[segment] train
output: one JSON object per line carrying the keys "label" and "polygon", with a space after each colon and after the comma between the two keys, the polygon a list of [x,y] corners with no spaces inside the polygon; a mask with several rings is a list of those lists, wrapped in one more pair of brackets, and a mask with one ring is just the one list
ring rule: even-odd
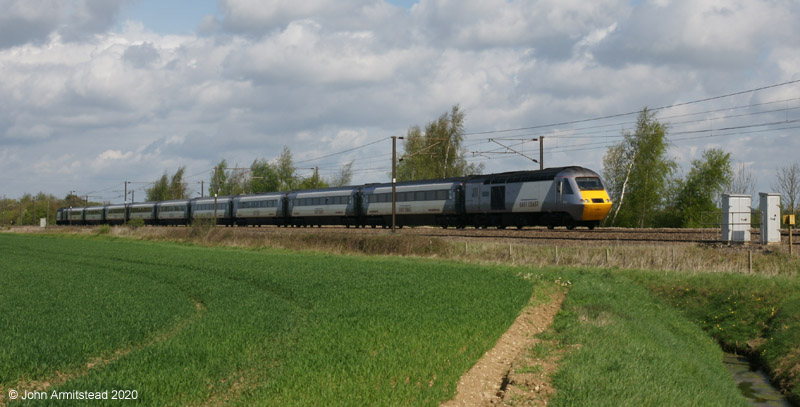
{"label": "train", "polygon": [[[420,226],[497,228],[537,226],[574,228],[578,226],[593,229],[609,214],[612,203],[599,175],[592,170],[577,166],[570,166],[531,171],[519,171],[418,181],[396,182],[395,187],[395,226]],[[342,225],[348,227],[392,227],[392,183],[376,183],[362,185],[241,195],[83,207],[59,208],[56,214],[56,224],[61,225],[117,225],[139,219],[146,225],[189,225],[197,219],[216,219],[217,224],[229,226],[256,226],[309,227],[327,225]]]}

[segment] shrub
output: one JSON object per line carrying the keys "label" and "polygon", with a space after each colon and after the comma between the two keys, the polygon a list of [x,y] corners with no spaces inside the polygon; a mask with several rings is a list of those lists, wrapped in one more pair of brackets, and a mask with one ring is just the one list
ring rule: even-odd
{"label": "shrub", "polygon": [[126,225],[131,229],[135,229],[146,225],[143,219],[132,219],[128,221]]}

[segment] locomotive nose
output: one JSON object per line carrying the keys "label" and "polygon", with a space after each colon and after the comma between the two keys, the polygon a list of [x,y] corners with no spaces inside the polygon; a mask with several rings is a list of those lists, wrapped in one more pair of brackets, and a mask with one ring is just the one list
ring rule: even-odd
{"label": "locomotive nose", "polygon": [[581,197],[584,203],[584,206],[582,218],[583,221],[599,221],[605,218],[610,211],[612,203],[606,191],[604,190],[600,190],[598,191],[581,191]]}

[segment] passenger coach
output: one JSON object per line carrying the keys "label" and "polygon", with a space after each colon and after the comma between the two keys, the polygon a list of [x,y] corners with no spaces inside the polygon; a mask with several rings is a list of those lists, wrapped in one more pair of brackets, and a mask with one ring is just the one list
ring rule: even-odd
{"label": "passenger coach", "polygon": [[285,225],[285,213],[286,205],[284,197],[284,193],[277,192],[274,193],[238,196],[233,199],[233,212],[237,226],[258,225]]}

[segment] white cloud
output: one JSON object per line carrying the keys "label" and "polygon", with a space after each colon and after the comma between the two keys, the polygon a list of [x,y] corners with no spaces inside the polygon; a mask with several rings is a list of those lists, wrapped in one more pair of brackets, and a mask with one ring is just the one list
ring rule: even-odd
{"label": "white cloud", "polygon": [[[312,1],[307,2],[227,0],[220,2],[221,17],[207,17],[200,35],[159,35],[137,21],[125,21],[118,32],[109,30],[122,0],[109,2],[82,0],[63,2],[0,0],[7,13],[0,17],[0,103],[0,171],[21,179],[32,175],[16,168],[31,162],[41,177],[9,185],[9,195],[25,191],[35,182],[43,189],[92,189],[113,179],[151,180],[186,163],[188,173],[200,173],[225,157],[229,163],[249,164],[254,158],[277,158],[283,145],[289,146],[298,159],[316,157],[404,133],[411,125],[423,125],[458,103],[467,114],[467,131],[516,128],[599,116],[664,105],[800,78],[800,46],[796,44],[799,5],[785,2],[749,1],[654,2],[554,0],[422,0],[408,11],[379,0]],[[352,159],[365,163],[355,182],[382,181],[388,142],[331,159],[324,164],[334,167]],[[771,143],[685,141],[673,148],[684,163],[709,144],[735,148],[737,160],[749,154],[765,157],[787,150]],[[603,149],[567,151],[565,147],[588,141],[550,137],[554,152],[546,158],[546,165],[582,164],[599,170]],[[738,105],[799,97],[796,85],[736,98]],[[529,167],[531,162],[513,158],[487,161],[489,172]],[[46,178],[54,174],[74,176],[69,187]],[[598,134],[613,140],[622,127],[610,125]],[[695,107],[688,106],[669,113],[691,113]]]}

